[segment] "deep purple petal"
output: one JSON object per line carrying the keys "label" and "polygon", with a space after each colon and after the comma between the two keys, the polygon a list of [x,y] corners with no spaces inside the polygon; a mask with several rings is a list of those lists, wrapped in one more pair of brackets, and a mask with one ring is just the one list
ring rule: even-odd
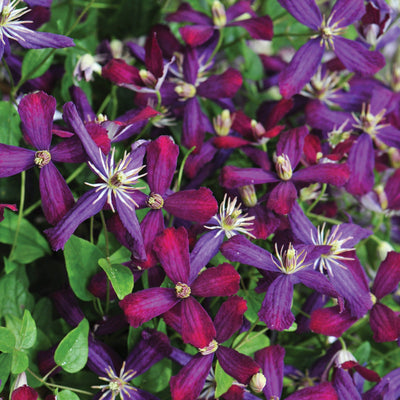
{"label": "deep purple petal", "polygon": [[110,347],[104,343],[96,340],[89,333],[88,341],[89,349],[87,366],[92,371],[99,376],[104,377],[108,375],[107,370],[111,367],[116,373],[121,367],[122,361],[119,355]]}
{"label": "deep purple petal", "polygon": [[340,187],[344,185],[348,181],[350,174],[350,167],[346,164],[340,164],[327,163],[321,164],[313,165],[295,172],[293,175],[292,180],[298,182],[312,182],[310,183],[318,182],[331,184]]}
{"label": "deep purple petal", "polygon": [[167,21],[178,22],[190,22],[199,25],[208,25],[212,26],[212,22],[210,18],[205,14],[200,12],[193,9],[189,3],[183,2],[179,7],[174,13],[169,14],[166,18]]}
{"label": "deep purple petal", "polygon": [[304,285],[311,288],[320,293],[333,297],[337,297],[338,295],[337,291],[334,288],[331,283],[324,275],[319,272],[312,270],[307,269],[303,269],[298,272],[296,276]]}
{"label": "deep purple petal", "polygon": [[279,4],[284,8],[296,19],[303,24],[314,30],[318,30],[322,22],[322,16],[319,9],[314,0],[301,0],[297,1],[287,0],[278,0]]}
{"label": "deep purple petal", "polygon": [[186,101],[184,109],[183,122],[183,126],[182,143],[185,147],[189,149],[194,146],[196,147],[195,151],[196,155],[200,150],[204,141],[205,129],[202,122],[204,114],[201,109],[200,104],[197,98],[191,98]]}
{"label": "deep purple petal", "polygon": [[116,209],[121,220],[124,226],[127,230],[131,236],[133,241],[133,245],[131,249],[135,258],[141,260],[146,260],[146,253],[142,235],[138,220],[136,214],[135,209],[132,204],[126,204],[119,196],[115,196],[115,201]]}
{"label": "deep purple petal", "polygon": [[40,169],[39,181],[42,204],[43,211],[46,219],[51,225],[57,224],[74,205],[74,198],[67,184],[61,174],[51,161],[49,164]]}
{"label": "deep purple petal", "polygon": [[335,372],[333,381],[333,385],[338,395],[338,399],[344,399],[361,400],[361,396],[356,387],[354,381],[349,372],[342,368],[338,368]]}
{"label": "deep purple petal", "polygon": [[84,91],[80,87],[76,86],[72,86],[70,89],[71,96],[74,103],[82,120],[86,122],[93,121],[95,120],[96,116],[92,108],[89,103],[88,99]]}
{"label": "deep purple petal", "polygon": [[80,139],[74,135],[74,136],[66,139],[58,143],[53,147],[52,146],[50,150],[52,161],[56,162],[77,163],[81,163],[87,161],[88,157],[82,146]]}
{"label": "deep purple petal", "polygon": [[187,231],[183,226],[177,229],[173,228],[169,228],[165,230],[156,238],[153,249],[158,257],[163,268],[168,276],[175,284],[179,282],[184,283],[188,283],[190,270],[189,257],[189,245]]}
{"label": "deep purple petal", "polygon": [[0,144],[0,177],[6,177],[14,175],[31,168],[35,166],[34,160],[35,156],[35,152],[34,151],[10,145]]}
{"label": "deep purple petal", "polygon": [[181,300],[177,297],[174,289],[168,288],[151,288],[127,295],[124,299],[119,302],[120,307],[122,308],[128,322],[132,327],[136,328],[140,326],[144,323],[164,313],[170,309]]}
{"label": "deep purple petal", "polygon": [[252,243],[247,239],[239,234],[230,239],[221,246],[221,252],[228,260],[241,263],[246,265],[250,265],[267,271],[276,272],[279,270],[274,263],[274,258],[268,251]]}
{"label": "deep purple petal", "polygon": [[52,33],[35,31],[31,30],[20,25],[18,27],[18,34],[24,39],[17,39],[18,42],[22,47],[31,49],[54,48],[60,48],[71,47],[76,46],[71,38],[65,36]]}
{"label": "deep purple petal", "polygon": [[147,181],[152,192],[159,194],[163,196],[168,188],[170,187],[176,167],[177,160],[179,153],[179,146],[176,145],[170,136],[161,136],[147,146]]}
{"label": "deep purple petal", "polygon": [[80,139],[85,150],[90,160],[95,166],[98,170],[104,173],[105,172],[103,167],[102,160],[102,156],[99,151],[99,148],[93,139],[89,134],[84,125],[79,115],[75,106],[72,102],[69,102],[64,105],[63,110],[63,117],[66,122],[70,125],[75,133]]}
{"label": "deep purple petal", "polygon": [[252,184],[259,184],[272,182],[276,182],[279,180],[274,173],[270,172],[257,168],[241,168],[233,166],[226,166],[222,168],[221,177],[221,183],[223,187],[230,189]]}
{"label": "deep purple petal", "polygon": [[51,293],[50,297],[56,309],[60,315],[67,323],[73,327],[76,327],[82,320],[85,316],[82,311],[79,305],[78,301],[71,288],[67,288]]}
{"label": "deep purple petal", "polygon": [[316,399],[321,400],[338,400],[338,396],[335,390],[330,382],[325,382],[323,383],[317,384],[314,386],[305,388],[298,390],[294,393],[287,397],[286,400],[312,400]]}
{"label": "deep purple petal", "polygon": [[144,330],[142,334],[142,338],[129,354],[126,360],[126,370],[132,369],[137,372],[135,377],[144,373],[156,363],[169,355],[171,351],[171,347],[167,336],[161,332],[150,330]]}
{"label": "deep purple petal", "polygon": [[128,64],[122,59],[111,59],[102,69],[102,75],[103,77],[120,86],[126,86],[130,85],[134,87],[138,87],[143,86],[143,82],[140,77],[139,70],[135,67]]}
{"label": "deep purple petal", "polygon": [[222,343],[229,339],[235,332],[239,330],[243,323],[243,316],[247,308],[246,301],[237,295],[230,297],[222,304],[215,317],[214,322],[217,334],[216,335],[216,339],[218,343]]}
{"label": "deep purple petal", "polygon": [[207,347],[216,335],[215,327],[210,317],[197,300],[191,296],[182,300],[181,305],[182,331],[182,338],[185,343],[189,343],[198,348],[202,348]]}
{"label": "deep purple petal", "polygon": [[370,313],[370,322],[371,328],[374,334],[373,339],[377,342],[386,342],[395,341],[399,339],[400,335],[400,318],[395,312],[385,305],[380,303],[375,304]]}
{"label": "deep purple petal", "polygon": [[265,322],[267,326],[272,330],[276,330],[281,331],[290,328],[293,323],[295,318],[291,311],[291,307],[293,295],[293,285],[288,275],[282,274],[275,279],[268,288],[264,301],[258,315],[261,321]]}
{"label": "deep purple petal", "polygon": [[311,315],[310,328],[313,332],[329,336],[341,337],[344,332],[359,319],[351,316],[350,312],[346,310],[340,313],[338,305],[334,307],[324,308],[313,311]]}
{"label": "deep purple petal", "polygon": [[345,27],[359,21],[362,18],[366,11],[363,0],[354,0],[349,2],[348,0],[337,0],[332,9],[330,16],[331,25],[337,23],[336,27]]}
{"label": "deep purple petal", "polygon": [[391,250],[388,254],[385,260],[381,264],[376,275],[373,285],[371,290],[378,299],[380,299],[392,292],[396,289],[399,283],[400,279],[400,254]]}
{"label": "deep purple petal", "polygon": [[218,253],[219,249],[223,242],[224,238],[224,234],[217,235],[218,231],[211,231],[207,232],[198,239],[190,255],[190,262],[191,268],[190,281],[193,281],[197,276],[202,268],[207,265],[210,260]]}
{"label": "deep purple petal", "polygon": [[334,36],[334,43],[335,47],[334,50],[337,56],[347,69],[352,72],[356,72],[362,75],[373,75],[385,66],[385,59],[381,53],[377,51],[370,51],[361,44],[355,41],[338,36]]}
{"label": "deep purple petal", "polygon": [[[319,37],[309,41],[300,48],[296,53],[288,66],[283,70],[279,76],[279,86],[281,94],[285,98],[289,98],[300,92],[303,87],[307,84],[316,72],[322,58],[324,51],[323,45],[321,46]],[[293,4],[297,4],[300,2],[293,2],[288,0],[287,2]]]}
{"label": "deep purple petal", "polygon": [[273,29],[272,22],[269,16],[265,16],[257,17],[250,18],[228,23],[227,26],[240,26],[247,30],[252,38],[256,39],[267,40],[271,40],[273,37]]}
{"label": "deep purple petal", "polygon": [[397,129],[392,126],[388,125],[390,126],[382,127],[377,133],[376,138],[384,143],[388,146],[390,147],[394,147],[398,149],[400,149],[400,130]]}
{"label": "deep purple petal", "polygon": [[258,364],[250,357],[240,353],[233,349],[224,346],[220,346],[217,351],[217,358],[222,368],[226,373],[234,378],[239,382],[243,384],[248,384],[254,374],[258,373],[260,368]]}
{"label": "deep purple petal", "polygon": [[372,188],[374,184],[374,176],[373,171],[375,162],[374,157],[374,153],[372,139],[368,134],[363,133],[353,145],[349,153],[348,162],[350,169],[350,176],[346,186],[348,192],[356,196],[368,193]]}
{"label": "deep purple petal", "polygon": [[156,78],[160,78],[163,74],[163,58],[161,50],[158,43],[156,33],[152,33],[147,39],[145,45],[145,63],[147,70],[153,73]]}
{"label": "deep purple petal", "polygon": [[362,240],[368,237],[374,233],[371,230],[363,228],[356,224],[348,223],[343,223],[338,226],[337,231],[337,237],[343,239],[347,238],[346,243],[346,247],[350,248],[354,247]]}
{"label": "deep purple petal", "polygon": [[270,346],[256,352],[254,357],[256,362],[261,366],[264,376],[268,377],[266,384],[263,390],[264,395],[268,399],[276,397],[276,398],[280,398],[282,392],[283,382],[285,349],[279,345],[273,345],[275,346]]}
{"label": "deep purple petal", "polygon": [[270,192],[267,204],[267,208],[268,208],[276,212],[276,213],[286,215],[291,211],[292,207],[295,202],[297,198],[297,191],[294,185],[291,181],[282,181]]}
{"label": "deep purple petal", "polygon": [[300,160],[303,153],[304,143],[305,138],[309,132],[307,126],[302,126],[297,128],[291,129],[280,134],[279,140],[277,144],[276,155],[279,156],[284,154],[288,156],[291,163],[292,169],[295,169]]}
{"label": "deep purple petal", "polygon": [[195,47],[199,46],[204,43],[212,37],[215,31],[212,26],[204,25],[196,26],[184,26],[179,29],[180,34],[185,43],[190,46]]}
{"label": "deep purple petal", "polygon": [[21,117],[22,129],[27,141],[39,150],[49,150],[51,141],[52,133],[53,118],[56,108],[56,99],[41,91],[29,94],[23,97],[18,107],[18,111]]}
{"label": "deep purple petal", "polygon": [[197,89],[197,94],[202,97],[217,100],[221,98],[230,98],[234,96],[242,84],[243,79],[239,71],[232,68],[230,68],[223,73],[219,75],[212,75],[205,81],[200,84]]}
{"label": "deep purple petal", "polygon": [[60,249],[63,249],[65,244],[80,224],[87,219],[101,211],[106,201],[106,196],[104,196],[99,201],[99,194],[93,189],[81,196],[73,208],[68,211],[68,212],[54,228],[48,229],[44,232],[47,236],[53,250],[56,251]]}
{"label": "deep purple petal", "polygon": [[317,237],[317,229],[306,216],[300,206],[296,201],[292,207],[291,211],[288,215],[289,222],[292,230],[296,238],[300,241],[305,244],[313,244],[312,237]]}
{"label": "deep purple petal", "polygon": [[227,263],[225,263],[215,267],[208,268],[200,274],[197,278],[191,285],[191,290],[193,295],[201,297],[205,297],[230,296],[236,294],[239,289],[240,276],[233,266]]}
{"label": "deep purple petal", "polygon": [[210,371],[212,363],[215,354],[210,354],[204,356],[199,353],[187,364],[181,370],[177,375],[172,377],[170,381],[172,400],[196,400],[203,388],[206,378]]}
{"label": "deep purple petal", "polygon": [[343,125],[344,129],[350,129],[352,125],[353,118],[349,113],[341,111],[334,111],[330,109],[325,105],[319,101],[312,101],[307,104],[306,109],[306,122],[314,128],[322,130],[328,132]]}
{"label": "deep purple petal", "polygon": [[201,223],[205,223],[218,212],[218,204],[210,189],[203,187],[199,189],[190,189],[174,193],[166,198],[164,203],[164,207],[166,211],[175,216],[182,219]]}

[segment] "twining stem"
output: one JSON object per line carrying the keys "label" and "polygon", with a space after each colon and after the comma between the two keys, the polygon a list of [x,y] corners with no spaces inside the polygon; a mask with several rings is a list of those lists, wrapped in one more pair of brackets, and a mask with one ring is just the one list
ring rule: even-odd
{"label": "twining stem", "polygon": [[178,178],[174,189],[175,191],[179,191],[183,174],[184,167],[187,159],[191,153],[195,150],[196,146],[193,146],[192,148],[188,150],[188,151],[185,155],[180,166],[179,172],[178,174]]}
{"label": "twining stem", "polygon": [[25,192],[26,172],[22,170],[21,175],[21,181],[20,196],[19,211],[18,216],[17,225],[15,228],[15,233],[12,247],[10,253],[9,258],[10,262],[12,260],[12,256],[15,250],[17,244],[20,228],[21,223],[23,216],[25,197]]}

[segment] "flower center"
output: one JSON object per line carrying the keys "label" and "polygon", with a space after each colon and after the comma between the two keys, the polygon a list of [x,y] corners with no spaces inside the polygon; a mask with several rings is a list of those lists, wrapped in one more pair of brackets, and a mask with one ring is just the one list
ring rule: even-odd
{"label": "flower center", "polygon": [[276,165],[277,176],[278,174],[279,178],[286,181],[291,179],[292,175],[292,168],[291,163],[289,157],[285,154],[283,154],[277,157],[275,167]]}
{"label": "flower center", "polygon": [[36,152],[35,151],[35,156],[34,160],[35,166],[36,164],[39,168],[43,168],[46,165],[51,161],[51,155],[49,151],[45,150],[41,150]]}
{"label": "flower center", "polygon": [[[31,11],[28,7],[16,8],[16,7],[21,0],[13,0],[8,4],[4,5],[0,13],[0,39],[3,44],[5,44],[3,36],[4,34],[11,39],[17,40],[22,38],[18,32],[20,25],[33,22],[27,20],[19,21],[18,19],[25,14]],[[2,28],[8,28],[5,33]],[[0,4],[4,4],[3,0]]]}
{"label": "flower center", "polygon": [[361,113],[358,118],[354,113],[353,116],[354,120],[355,118],[356,123],[352,126],[359,129],[368,134],[374,139],[379,130],[389,125],[387,124],[383,124],[384,120],[385,120],[384,116],[386,113],[386,109],[382,109],[379,113],[375,115],[370,112],[370,105],[363,104]]}
{"label": "flower center", "polygon": [[190,287],[186,284],[179,282],[175,285],[175,289],[177,297],[182,299],[190,297],[191,291]]}
{"label": "flower center", "polygon": [[303,264],[307,254],[304,250],[299,253],[297,251],[293,246],[290,242],[288,248],[285,252],[283,246],[279,252],[276,243],[275,248],[277,259],[279,260],[279,264],[275,262],[271,254],[272,260],[277,267],[285,274],[291,274],[295,273],[311,264]]}
{"label": "flower center", "polygon": [[147,200],[147,205],[152,209],[157,210],[162,208],[164,204],[164,201],[161,195],[156,193],[151,192]]}
{"label": "flower center", "polygon": [[186,99],[193,98],[196,94],[196,89],[194,85],[184,82],[183,82],[179,84],[174,89],[177,94],[184,99]]}
{"label": "flower center", "polygon": [[209,345],[203,348],[199,348],[199,352],[203,355],[206,355],[214,353],[218,348],[218,344],[216,340],[214,338],[209,344]]}
{"label": "flower center", "polygon": [[321,37],[320,46],[324,45],[328,51],[330,49],[334,50],[334,37],[343,33],[346,28],[344,27],[337,27],[340,21],[336,21],[336,22],[332,24],[333,13],[327,20],[324,15],[322,23],[318,30],[320,34],[312,37],[313,38],[320,36]]}
{"label": "flower center", "polygon": [[143,69],[142,68],[139,72],[139,75],[145,85],[150,88],[155,88],[155,87],[157,83],[157,79],[150,71]]}

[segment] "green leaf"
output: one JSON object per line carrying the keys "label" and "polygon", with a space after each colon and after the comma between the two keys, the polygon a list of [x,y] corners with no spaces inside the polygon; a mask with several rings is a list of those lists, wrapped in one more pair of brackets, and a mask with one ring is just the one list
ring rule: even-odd
{"label": "green leaf", "polygon": [[79,400],[79,399],[78,395],[73,392],[69,390],[63,390],[57,394],[57,399],[60,400]]}
{"label": "green leaf", "polygon": [[28,368],[29,364],[29,359],[27,355],[27,354],[22,351],[15,349],[14,350],[12,354],[11,372],[14,374],[19,374],[23,372]]}
{"label": "green leaf", "polygon": [[241,51],[245,61],[243,65],[244,69],[243,74],[248,79],[256,81],[262,79],[264,75],[264,69],[261,61],[258,55],[249,47],[244,40],[242,43]]}
{"label": "green leaf", "polygon": [[15,347],[16,341],[15,337],[12,331],[7,328],[3,327],[0,327],[0,351],[4,353],[12,353]]}
{"label": "green leaf", "polygon": [[260,309],[265,296],[265,293],[257,293],[253,290],[251,291],[247,291],[239,290],[238,295],[246,299],[247,301],[247,310],[244,315],[251,323],[255,323],[258,319],[258,315],[257,315]]}
{"label": "green leaf", "polygon": [[10,102],[0,101],[0,143],[9,145],[18,146],[21,138],[22,138],[22,133],[19,126],[20,124],[20,118],[18,113],[14,105]]}
{"label": "green leaf", "polygon": [[12,315],[19,318],[22,318],[24,309],[32,309],[34,304],[33,297],[28,290],[29,282],[27,278],[24,266],[19,266],[18,269],[7,275],[0,278],[0,316]]}
{"label": "green leaf", "polygon": [[230,376],[223,370],[218,361],[217,362],[215,372],[216,388],[214,397],[217,398],[227,392],[232,385],[234,378]]}
{"label": "green leaf", "polygon": [[1,393],[3,389],[6,383],[7,383],[8,377],[11,371],[11,367],[12,355],[10,354],[6,354],[2,353],[4,354],[0,354],[0,391]]}
{"label": "green leaf", "polygon": [[110,265],[106,259],[102,258],[98,260],[100,266],[106,273],[119,299],[121,300],[127,295],[132,292],[134,284],[133,276],[132,272],[128,267],[121,265]]}
{"label": "green leaf", "polygon": [[21,74],[21,81],[33,79],[42,75],[46,72],[51,65],[54,57],[54,49],[32,49],[27,52],[23,59]]}
{"label": "green leaf", "polygon": [[22,322],[19,341],[19,348],[24,349],[28,349],[32,347],[35,343],[37,334],[36,325],[34,319],[33,319],[29,310],[25,310]]}
{"label": "green leaf", "polygon": [[264,333],[260,334],[259,332],[251,332],[243,343],[238,347],[235,346],[241,342],[242,338],[248,333],[244,332],[237,337],[233,343],[232,347],[244,354],[249,356],[261,349],[270,345],[270,341],[268,337]]}
{"label": "green leaf", "polygon": [[76,328],[71,331],[62,339],[55,352],[54,359],[57,365],[61,366],[66,371],[72,373],[80,371],[86,364],[88,356],[88,342],[89,324],[87,320],[83,319]]}
{"label": "green leaf", "polygon": [[111,264],[121,264],[130,260],[131,254],[131,253],[126,247],[122,246],[117,250],[117,251],[112,254],[109,258]]}
{"label": "green leaf", "polygon": [[[49,246],[47,241],[35,227],[29,222],[26,219],[22,218],[20,225],[16,247],[10,262],[15,260],[22,264],[28,264],[50,252]],[[13,244],[18,220],[18,215],[9,210],[6,209],[4,214],[5,218],[0,225],[0,243]]]}
{"label": "green leaf", "polygon": [[144,390],[146,390],[155,393],[161,392],[163,390],[168,387],[169,383],[172,373],[172,361],[168,359],[164,359],[156,364],[151,368],[143,374],[138,377],[133,383],[134,386],[140,386]]}
{"label": "green leaf", "polygon": [[104,257],[102,253],[96,246],[85,240],[72,235],[65,245],[64,252],[66,267],[70,284],[72,289],[78,298],[85,301],[91,301],[94,297],[86,288],[89,282],[89,280],[97,271],[98,258]]}

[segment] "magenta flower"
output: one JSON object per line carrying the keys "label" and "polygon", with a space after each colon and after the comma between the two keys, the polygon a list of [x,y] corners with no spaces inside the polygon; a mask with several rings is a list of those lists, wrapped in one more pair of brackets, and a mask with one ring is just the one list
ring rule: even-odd
{"label": "magenta flower", "polygon": [[134,186],[140,177],[139,173],[143,168],[142,162],[145,152],[145,145],[141,142],[136,142],[132,147],[131,153],[125,154],[119,162],[114,161],[114,150],[106,157],[90,136],[78,114],[74,105],[70,102],[64,106],[64,118],[71,126],[76,134],[81,140],[84,148],[90,160],[89,164],[92,169],[99,177],[101,182],[93,184],[88,184],[94,188],[82,196],[75,205],[55,227],[45,232],[54,250],[63,248],[68,239],[82,222],[101,211],[107,202],[113,212],[117,211],[124,225],[134,240],[137,258],[145,259],[145,253],[139,225],[135,211],[137,204],[134,196],[145,197],[137,190],[141,189]]}
{"label": "magenta flower", "polygon": [[170,382],[172,398],[174,400],[196,400],[202,390],[208,374],[209,374],[215,355],[224,371],[242,384],[248,384],[253,375],[257,374],[260,368],[251,358],[221,344],[228,340],[234,333],[238,331],[243,322],[243,314],[247,310],[246,301],[236,295],[229,298],[222,304],[214,320],[215,334],[207,346],[199,349],[199,353],[192,358],[176,376],[172,377]]}
{"label": "magenta flower", "polygon": [[25,96],[20,103],[18,109],[21,119],[25,141],[37,149],[37,151],[8,145],[0,144],[0,177],[8,177],[37,166],[40,170],[39,181],[43,212],[48,222],[52,224],[58,223],[61,219],[74,204],[73,196],[64,179],[52,161],[67,162],[78,162],[83,153],[79,143],[68,140],[51,147],[53,119],[56,108],[56,99],[43,92],[37,92]]}
{"label": "magenta flower", "polygon": [[332,50],[348,70],[363,75],[373,75],[385,65],[385,58],[378,51],[369,51],[364,45],[340,36],[347,26],[359,21],[365,13],[364,0],[337,0],[328,18],[322,15],[314,0],[277,0],[281,5],[300,22],[313,30],[317,32],[310,40],[299,49],[288,66],[281,73],[279,79],[279,85],[281,93],[285,98],[289,98],[300,91],[316,72],[324,53],[324,47]]}
{"label": "magenta flower", "polygon": [[[239,1],[226,10],[220,1],[214,1],[212,5],[212,19],[207,15],[192,8],[189,3],[182,3],[179,7],[177,11],[167,16],[167,21],[182,22],[189,22],[194,24],[191,26],[184,26],[179,29],[181,35],[184,41],[190,46],[195,47],[204,43],[212,37],[214,33],[226,27],[240,26],[247,30],[253,39],[271,40],[273,36],[272,22],[269,16],[257,17],[248,1]],[[250,16],[245,19],[244,16]]]}
{"label": "magenta flower", "polygon": [[2,0],[0,4],[1,23],[0,30],[0,59],[2,58],[4,53],[10,53],[10,39],[18,42],[22,47],[31,49],[54,48],[62,48],[74,46],[74,43],[72,39],[68,37],[56,34],[44,32],[38,32],[23,26],[31,21],[21,19],[20,18],[31,11],[28,7],[17,8],[16,6],[21,0]]}
{"label": "magenta flower", "polygon": [[179,304],[181,311],[182,337],[184,341],[200,348],[206,347],[215,335],[215,330],[211,320],[206,311],[193,296],[208,297],[233,295],[238,291],[239,287],[240,276],[230,264],[223,264],[216,267],[206,269],[200,275],[199,272],[209,260],[196,259],[196,263],[190,260],[188,237],[186,230],[182,227],[177,229],[173,228],[166,229],[156,238],[153,249],[158,257],[163,268],[168,276],[174,284],[174,288],[164,287],[146,289],[126,296],[120,303],[121,308],[123,309],[130,326],[137,327],[157,316],[162,315]]}

